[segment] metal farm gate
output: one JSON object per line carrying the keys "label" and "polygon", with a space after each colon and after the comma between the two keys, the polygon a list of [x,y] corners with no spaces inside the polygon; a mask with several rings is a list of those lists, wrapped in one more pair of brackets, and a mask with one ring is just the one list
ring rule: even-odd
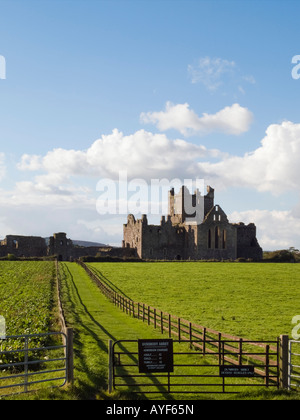
{"label": "metal farm gate", "polygon": [[300,341],[296,340],[289,340],[288,361],[288,388],[289,390],[300,387]]}
{"label": "metal farm gate", "polygon": [[272,387],[279,388],[279,341],[262,341],[258,342],[246,340],[205,340],[205,346],[202,340],[195,341],[164,339],[152,340],[122,340],[114,342],[109,341],[109,392],[116,390],[127,390],[132,393],[153,394],[169,394],[236,393],[247,390],[251,387]]}
{"label": "metal farm gate", "polygon": [[73,378],[73,330],[69,328],[64,332],[53,332],[38,334],[7,336],[4,338],[0,338],[0,398],[16,394],[20,394],[39,389],[44,386],[51,387],[62,387],[68,382],[72,382]]}

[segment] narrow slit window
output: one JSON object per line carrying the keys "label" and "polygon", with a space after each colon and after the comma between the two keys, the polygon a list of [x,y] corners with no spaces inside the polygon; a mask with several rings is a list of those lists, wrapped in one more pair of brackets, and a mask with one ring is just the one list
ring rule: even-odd
{"label": "narrow slit window", "polygon": [[225,249],[226,249],[226,231],[224,228],[222,236],[222,248]]}
{"label": "narrow slit window", "polygon": [[209,229],[208,232],[208,248],[211,249],[211,229]]}
{"label": "narrow slit window", "polygon": [[217,226],[215,229],[215,249],[218,249],[219,247],[219,229]]}

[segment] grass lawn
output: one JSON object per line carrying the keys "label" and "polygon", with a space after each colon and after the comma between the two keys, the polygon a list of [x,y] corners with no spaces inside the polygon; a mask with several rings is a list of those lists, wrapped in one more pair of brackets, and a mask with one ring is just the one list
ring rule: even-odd
{"label": "grass lawn", "polygon": [[300,264],[252,263],[220,263],[184,262],[168,263],[159,262],[157,263],[100,263],[88,264],[96,271],[99,276],[117,291],[137,302],[144,303],[199,324],[219,331],[254,340],[272,340],[283,334],[291,335],[293,326],[291,321],[294,316],[300,314]]}

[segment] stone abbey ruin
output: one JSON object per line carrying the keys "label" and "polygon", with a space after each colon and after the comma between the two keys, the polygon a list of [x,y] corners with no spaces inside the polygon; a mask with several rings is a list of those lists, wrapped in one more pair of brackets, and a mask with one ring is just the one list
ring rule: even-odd
{"label": "stone abbey ruin", "polygon": [[[146,215],[142,215],[141,219],[135,219],[134,215],[130,214],[124,227],[124,233],[122,247],[80,246],[76,245],[67,237],[66,233],[56,233],[47,240],[41,237],[34,237],[10,235],[0,242],[0,258],[11,254],[19,258],[35,258],[54,257],[62,261],[70,261],[84,257],[97,257],[95,256],[122,258],[134,257],[143,260],[234,260],[241,258],[257,261],[262,260],[263,252],[256,239],[256,226],[252,223],[246,225],[242,223],[229,223],[227,216],[220,206],[214,204],[214,190],[208,185],[206,195],[202,197],[198,189],[194,194],[190,194],[187,188],[183,186],[177,195],[172,188],[169,192],[169,211],[167,217],[162,216],[160,225],[150,225]],[[191,217],[194,210],[201,201],[203,207],[200,219]],[[186,202],[190,203],[190,213],[186,211]]]}
{"label": "stone abbey ruin", "polygon": [[[159,225],[149,225],[146,214],[137,221],[133,215],[129,215],[127,223],[124,227],[124,234],[123,247],[136,250],[138,257],[142,259],[167,260],[235,260],[239,258],[251,259],[257,261],[262,259],[263,255],[262,249],[259,245],[256,236],[256,226],[252,223],[246,225],[242,223],[233,224],[229,222],[227,216],[220,206],[214,204],[214,189],[207,187],[207,194],[203,197],[198,190],[192,196],[184,185],[176,195],[173,188],[169,193],[169,212],[167,219],[163,216]],[[202,218],[193,218],[190,213],[185,212],[188,207],[192,213],[202,198],[203,202]],[[190,203],[186,207],[185,201]]]}

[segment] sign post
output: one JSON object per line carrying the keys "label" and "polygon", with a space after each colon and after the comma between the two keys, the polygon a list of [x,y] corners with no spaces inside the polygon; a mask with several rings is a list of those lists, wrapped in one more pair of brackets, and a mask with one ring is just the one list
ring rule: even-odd
{"label": "sign post", "polygon": [[139,366],[139,373],[148,373],[167,372],[169,373],[174,371],[173,348],[173,339],[159,339],[155,340],[149,339],[138,340]]}

